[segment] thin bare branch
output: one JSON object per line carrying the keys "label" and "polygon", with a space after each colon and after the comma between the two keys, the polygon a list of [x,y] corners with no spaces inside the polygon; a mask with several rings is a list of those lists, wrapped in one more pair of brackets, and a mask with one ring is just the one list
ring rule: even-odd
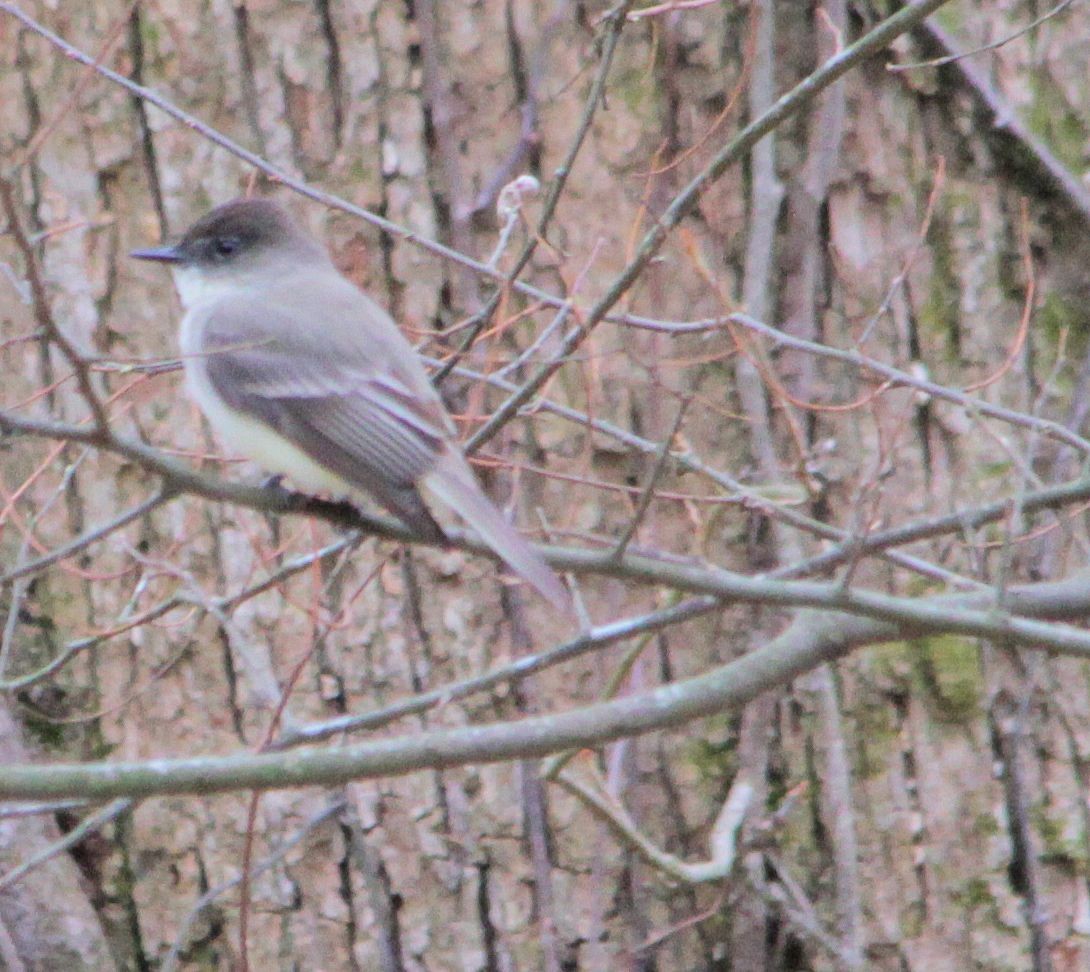
{"label": "thin bare branch", "polygon": [[993,42],[968,50],[951,54],[926,61],[886,65],[889,72],[899,72],[919,69],[940,67],[964,58],[994,51],[1033,31],[1042,24],[1066,10],[1076,0],[1062,0],[1058,4],[1031,21],[1023,27]]}
{"label": "thin bare branch", "polygon": [[688,862],[659,848],[644,834],[623,805],[606,792],[603,781],[594,776],[590,782],[580,779],[572,769],[560,771],[556,778],[557,782],[575,796],[599,818],[608,824],[621,841],[633,848],[652,866],[671,879],[693,884],[721,881],[729,875],[734,865],[737,835],[754,796],[753,786],[741,775],[735,779],[716,819],[709,841],[710,859],[700,862]]}
{"label": "thin bare branch", "polygon": [[345,732],[374,730],[406,716],[419,713],[506,684],[516,682],[549,668],[634,636],[671,627],[716,610],[720,604],[713,598],[695,598],[662,610],[611,623],[583,632],[575,638],[550,650],[521,657],[516,661],[476,676],[410,697],[370,713],[344,716],[311,725],[297,727],[285,733],[269,749],[279,750],[302,744],[316,742]]}
{"label": "thin bare branch", "polygon": [[[631,0],[627,0],[610,11],[601,50],[598,69],[564,160],[556,170],[549,185],[535,229],[510,270],[505,275],[501,285],[470,323],[467,334],[454,354],[440,368],[434,378],[440,383],[467,353],[498,306],[506,289],[514,287],[533,296],[537,295],[517,278],[529,263],[540,241],[544,240],[570,174],[587,136],[596,113],[604,98],[606,83],[625,21],[624,15],[631,5]],[[563,301],[553,305],[563,309]]]}
{"label": "thin bare branch", "polygon": [[516,414],[519,408],[533,399],[557,370],[565,364],[612,308],[629,290],[661,248],[670,232],[685,218],[708,188],[731,166],[737,163],[764,137],[812,101],[814,97],[859,63],[883,48],[896,37],[921,23],[948,0],[923,0],[903,8],[856,42],[834,56],[730,140],[692,181],[677,194],[641,241],[632,258],[577,326],[568,333],[554,358],[541,366],[523,385],[502,404],[466,444],[467,454],[476,451]]}
{"label": "thin bare branch", "polygon": [[167,486],[134,507],[104,523],[87,531],[78,537],[40,557],[21,564],[0,576],[0,585],[6,585],[16,580],[38,572],[62,560],[68,559],[84,549],[139,519],[173,498],[175,494]]}
{"label": "thin bare branch", "polygon": [[6,176],[0,175],[0,201],[7,223],[7,228],[23,258],[25,273],[30,289],[34,314],[38,327],[59,349],[75,373],[81,394],[88,406],[95,424],[99,430],[108,429],[109,421],[105,406],[94,384],[87,359],[56,321],[52,313],[34,247],[22,226],[14,185]]}
{"label": "thin bare branch", "polygon": [[79,843],[87,836],[131,809],[135,802],[130,799],[116,799],[107,806],[88,816],[60,839],[43,848],[22,864],[0,877],[0,893],[6,892],[30,872],[59,854],[65,852]]}
{"label": "thin bare branch", "polygon": [[640,525],[654,495],[655,488],[665,469],[673,442],[679,431],[691,398],[686,398],[678,409],[671,431],[663,440],[658,455],[637,503],[636,508],[624,533],[618,541],[611,554],[614,560],[622,559],[625,551]]}
{"label": "thin bare branch", "polygon": [[[343,797],[338,797],[312,816],[290,837],[285,840],[271,853],[250,869],[249,878],[254,879],[284,860],[288,854],[324,824],[336,818],[344,809],[346,804]],[[189,933],[193,926],[214,902],[241,883],[243,875],[238,875],[210,889],[199,898],[179,927],[175,940],[161,967],[162,972],[171,972],[177,968],[183,951],[188,943]]]}

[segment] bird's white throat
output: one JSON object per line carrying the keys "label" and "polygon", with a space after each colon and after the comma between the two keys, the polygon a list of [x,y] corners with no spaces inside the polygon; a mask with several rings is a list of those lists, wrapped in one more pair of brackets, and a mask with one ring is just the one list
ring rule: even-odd
{"label": "bird's white throat", "polygon": [[238,277],[227,274],[219,274],[191,266],[173,266],[172,272],[176,288],[183,306],[188,310],[208,301],[238,293],[244,284]]}

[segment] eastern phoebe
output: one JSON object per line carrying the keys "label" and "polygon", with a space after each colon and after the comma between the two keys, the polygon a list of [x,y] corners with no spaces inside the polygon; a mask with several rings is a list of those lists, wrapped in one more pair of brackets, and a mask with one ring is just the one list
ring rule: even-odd
{"label": "eastern phoebe", "polygon": [[134,251],[132,257],[170,264],[185,313],[179,332],[188,389],[224,443],[273,472],[288,475],[301,489],[349,497],[368,492],[425,539],[442,542],[445,534],[423,501],[420,489],[435,496],[466,520],[510,567],[558,607],[568,604],[568,596],[555,574],[482,492],[454,437],[454,427],[418,356],[387,313],[336,270],[325,248],[299,227],[282,207],[267,199],[244,199],[218,207],[196,222],[177,244]]}

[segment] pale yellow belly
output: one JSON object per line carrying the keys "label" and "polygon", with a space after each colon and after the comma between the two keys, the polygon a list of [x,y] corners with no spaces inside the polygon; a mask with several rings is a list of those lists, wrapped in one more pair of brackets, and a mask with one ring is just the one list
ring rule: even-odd
{"label": "pale yellow belly", "polygon": [[345,480],[321,466],[299,448],[263,423],[231,408],[214,392],[199,362],[187,362],[186,373],[188,390],[225,446],[232,452],[252,460],[269,472],[288,476],[300,490],[312,493],[329,493],[341,498],[351,496],[355,491]]}

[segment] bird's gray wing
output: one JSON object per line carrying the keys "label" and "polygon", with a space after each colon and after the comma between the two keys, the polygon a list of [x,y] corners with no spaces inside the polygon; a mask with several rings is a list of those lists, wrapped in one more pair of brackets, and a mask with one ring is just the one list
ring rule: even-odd
{"label": "bird's gray wing", "polygon": [[271,303],[255,316],[253,303],[241,304],[228,300],[211,305],[200,327],[199,356],[210,383],[230,408],[265,423],[323,467],[358,488],[368,492],[416,530],[437,540],[443,534],[421,499],[415,486],[435,465],[448,446],[447,417],[436,395],[421,393],[422,368],[413,360],[406,361],[402,352],[413,353],[408,346],[390,348],[388,340],[369,340],[369,329],[343,320],[344,315],[368,311],[370,304],[348,305],[334,322],[322,318],[339,308],[310,309],[301,328],[297,307],[284,310]]}

